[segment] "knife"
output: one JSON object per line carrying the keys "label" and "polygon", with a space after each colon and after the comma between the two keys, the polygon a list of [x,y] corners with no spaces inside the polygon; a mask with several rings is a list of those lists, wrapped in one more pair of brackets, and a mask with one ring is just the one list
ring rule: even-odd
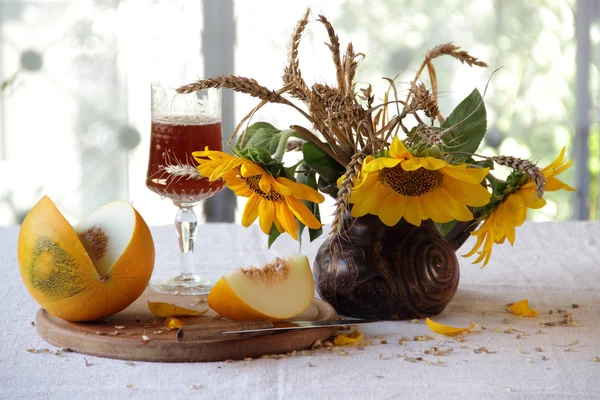
{"label": "knife", "polygon": [[296,321],[274,322],[266,321],[211,324],[188,325],[178,329],[177,336],[178,341],[219,340],[237,339],[264,335],[279,332],[286,331],[332,327],[343,327],[366,323],[381,322],[377,320],[353,319],[346,319],[342,320],[304,321]]}

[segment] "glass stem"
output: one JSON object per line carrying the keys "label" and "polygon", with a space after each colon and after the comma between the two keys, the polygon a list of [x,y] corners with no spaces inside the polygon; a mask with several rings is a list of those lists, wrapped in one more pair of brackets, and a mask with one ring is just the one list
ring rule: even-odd
{"label": "glass stem", "polygon": [[193,254],[197,225],[197,217],[192,207],[180,207],[175,220],[175,224],[177,232],[180,249],[180,268],[181,276],[192,280],[193,270]]}

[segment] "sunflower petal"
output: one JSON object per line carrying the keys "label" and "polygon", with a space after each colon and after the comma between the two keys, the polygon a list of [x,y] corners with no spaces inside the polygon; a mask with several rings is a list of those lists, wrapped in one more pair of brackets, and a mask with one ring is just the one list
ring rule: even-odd
{"label": "sunflower petal", "polygon": [[260,227],[263,232],[268,235],[270,234],[271,227],[273,223],[275,213],[274,206],[273,202],[266,200],[261,198],[258,204],[259,214],[259,221]]}
{"label": "sunflower petal", "polygon": [[406,221],[417,227],[421,225],[422,218],[421,214],[420,203],[417,197],[406,197],[407,199],[406,205],[406,209],[404,213],[404,217]]}
{"label": "sunflower petal", "polygon": [[395,158],[383,157],[375,158],[372,161],[363,163],[362,173],[369,173],[377,171],[386,168],[391,168],[395,167],[400,164],[401,160]]}
{"label": "sunflower petal", "polygon": [[147,306],[151,313],[159,317],[164,318],[168,317],[189,316],[199,316],[205,314],[208,310],[208,308],[202,310],[198,310],[186,308],[174,304],[163,302],[159,302],[147,301]]}
{"label": "sunflower petal", "polygon": [[445,223],[454,220],[454,217],[448,213],[444,212],[444,208],[440,206],[440,202],[445,201],[439,195],[439,190],[435,190],[435,191],[427,193],[419,198],[421,205],[422,210],[427,214],[426,217],[431,219],[435,222],[440,223]]}
{"label": "sunflower petal", "polygon": [[426,322],[430,330],[435,333],[444,335],[451,336],[457,335],[468,331],[474,327],[473,323],[469,327],[463,328],[459,328],[451,326],[444,325],[436,322],[430,319],[431,318],[426,318]]}
{"label": "sunflower petal", "polygon": [[406,171],[412,171],[416,170],[420,168],[424,168],[430,170],[438,170],[449,165],[443,160],[431,157],[414,157],[410,159],[401,162],[402,168]]}
{"label": "sunflower petal", "polygon": [[395,226],[400,220],[403,216],[405,212],[406,206],[406,197],[398,194],[392,191],[390,191],[385,197],[381,203],[378,215],[380,219],[385,225],[390,226]]}
{"label": "sunflower petal", "polygon": [[402,140],[400,140],[396,135],[392,141],[389,151],[390,156],[396,159],[410,159],[412,156],[405,146]]}
{"label": "sunflower petal", "polygon": [[285,200],[289,208],[296,218],[306,226],[311,229],[317,229],[323,226],[319,221],[306,206],[302,201],[292,196],[287,196]]}
{"label": "sunflower petal", "polygon": [[323,195],[314,189],[307,185],[299,183],[283,177],[279,177],[275,179],[278,183],[290,189],[292,194],[296,197],[305,200],[311,201],[315,203],[322,203],[325,199]]}
{"label": "sunflower petal", "polygon": [[377,215],[381,204],[386,194],[389,193],[389,189],[383,185],[379,181],[372,186],[369,195],[360,198],[360,200],[354,199],[354,205],[351,211],[351,216],[362,216],[368,214],[372,214]]}
{"label": "sunflower petal", "polygon": [[491,195],[487,188],[479,184],[472,184],[453,178],[448,175],[444,175],[443,180],[443,185],[453,197],[462,203],[472,207],[482,207],[488,204],[491,197]]}
{"label": "sunflower petal", "polygon": [[538,315],[538,311],[529,307],[529,303],[527,299],[524,299],[507,307],[514,314],[526,317],[535,317]]}
{"label": "sunflower petal", "polygon": [[472,249],[467,253],[462,256],[466,258],[473,256],[480,247],[484,240],[487,234],[487,230],[483,230],[479,230],[470,234],[472,235],[476,235],[477,239],[476,243]]}
{"label": "sunflower petal", "polygon": [[284,196],[287,196],[292,195],[293,192],[291,188],[283,184],[277,180],[281,178],[274,178],[271,182],[272,185],[275,191]]}
{"label": "sunflower petal", "polygon": [[251,195],[248,199],[246,203],[242,217],[242,225],[245,227],[249,227],[256,219],[259,215],[259,202],[262,200],[260,196],[256,195]]}
{"label": "sunflower petal", "polygon": [[187,323],[175,317],[173,317],[169,316],[168,318],[167,316],[164,322],[164,327],[170,330],[177,329],[188,325]]}
{"label": "sunflower petal", "polygon": [[473,220],[473,216],[470,210],[462,203],[454,198],[448,190],[444,187],[440,187],[435,191],[436,195],[439,199],[437,203],[439,207],[443,209],[446,214],[459,221],[468,221]]}
{"label": "sunflower petal", "polygon": [[280,222],[281,226],[293,239],[298,240],[298,224],[295,217],[287,205],[286,201],[279,201],[275,203],[276,220]]}
{"label": "sunflower petal", "polygon": [[262,174],[259,181],[259,185],[260,189],[263,193],[267,194],[271,191],[271,187],[272,187],[271,183],[273,180],[272,176],[266,173]]}
{"label": "sunflower petal", "polygon": [[252,162],[246,161],[248,162],[243,162],[241,167],[240,169],[240,173],[242,177],[247,177],[259,175],[264,175],[267,173],[264,169],[257,165]]}
{"label": "sunflower petal", "polygon": [[524,203],[527,208],[536,209],[540,209],[546,205],[546,200],[542,198],[538,197],[536,192],[533,188],[530,190],[520,190],[514,194],[522,198]]}
{"label": "sunflower petal", "polygon": [[465,182],[474,184],[478,184],[482,182],[482,181],[489,172],[489,168],[467,168],[464,164],[461,166],[446,165],[444,168],[439,169],[443,174],[448,175],[458,180]]}
{"label": "sunflower petal", "polygon": [[357,342],[365,336],[357,329],[355,329],[352,333],[348,334],[339,334],[334,337],[334,344],[341,346],[355,343]]}
{"label": "sunflower petal", "polygon": [[225,152],[214,150],[210,150],[208,146],[205,146],[205,149],[200,151],[196,151],[192,152],[192,156],[196,158],[205,159],[209,157],[226,158],[231,157],[235,157]]}

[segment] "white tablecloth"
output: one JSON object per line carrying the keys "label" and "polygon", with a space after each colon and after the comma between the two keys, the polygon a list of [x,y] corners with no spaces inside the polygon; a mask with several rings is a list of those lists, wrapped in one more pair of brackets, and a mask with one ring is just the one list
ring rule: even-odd
{"label": "white tablecloth", "polygon": [[[476,323],[487,329],[476,329],[461,342],[431,333],[424,322],[385,322],[365,326],[361,329],[372,343],[363,349],[343,348],[347,355],[319,350],[309,355],[277,359],[258,359],[250,361],[187,364],[135,363],[86,356],[89,366],[84,365],[84,356],[73,352],[60,355],[26,352],[30,348],[54,348],[41,340],[32,324],[38,307],[21,282],[16,261],[18,227],[0,228],[0,270],[3,276],[0,296],[0,398],[15,399],[44,398],[120,399],[139,398],[181,399],[189,397],[231,399],[364,399],[429,398],[459,399],[482,398],[593,398],[599,396],[600,354],[600,224],[589,222],[526,224],[518,230],[516,247],[502,246],[495,249],[492,260],[483,271],[461,258],[461,283],[456,297],[443,314],[435,318],[439,322],[459,326]],[[266,239],[255,226],[247,229],[238,225],[214,224],[199,227],[196,264],[207,267],[207,274],[215,279],[233,267],[270,261],[274,256],[298,251],[298,245],[281,237],[270,254],[266,247]],[[172,226],[152,228],[157,250],[156,275],[167,276],[177,271],[178,260],[175,235]],[[504,311],[505,304],[526,298],[541,312],[538,318],[522,319]],[[579,326],[541,327],[540,322],[560,321],[564,316],[557,309],[568,311]],[[301,249],[312,260],[321,241],[309,245],[307,240]],[[450,354],[437,356],[424,352],[433,347],[443,350],[454,349]],[[434,340],[414,341],[415,335],[431,335]],[[410,339],[403,344],[398,343],[404,335]],[[473,350],[487,347],[488,353]]]}

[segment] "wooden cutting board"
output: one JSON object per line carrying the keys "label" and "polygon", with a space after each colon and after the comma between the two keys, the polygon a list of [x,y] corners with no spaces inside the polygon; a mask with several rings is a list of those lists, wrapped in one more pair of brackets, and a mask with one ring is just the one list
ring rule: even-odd
{"label": "wooden cutting board", "polygon": [[[177,296],[161,294],[147,290],[140,298],[125,310],[102,321],[72,323],[53,316],[43,309],[39,310],[36,317],[38,332],[43,339],[55,346],[68,348],[76,352],[95,356],[127,360],[166,362],[196,362],[219,361],[258,357],[268,354],[280,354],[308,348],[317,340],[324,341],[336,333],[337,327],[330,327],[293,331],[233,340],[177,342],[176,331],[163,328],[164,319],[153,316],[147,308],[147,301],[159,301],[199,310],[207,308],[206,296]],[[291,320],[323,320],[338,319],[335,310],[327,303],[315,298],[309,308],[303,313]],[[221,324],[225,327],[232,322],[217,316],[210,308],[205,315],[198,317],[179,317],[189,324]],[[151,340],[144,340],[141,336],[145,336]]]}

